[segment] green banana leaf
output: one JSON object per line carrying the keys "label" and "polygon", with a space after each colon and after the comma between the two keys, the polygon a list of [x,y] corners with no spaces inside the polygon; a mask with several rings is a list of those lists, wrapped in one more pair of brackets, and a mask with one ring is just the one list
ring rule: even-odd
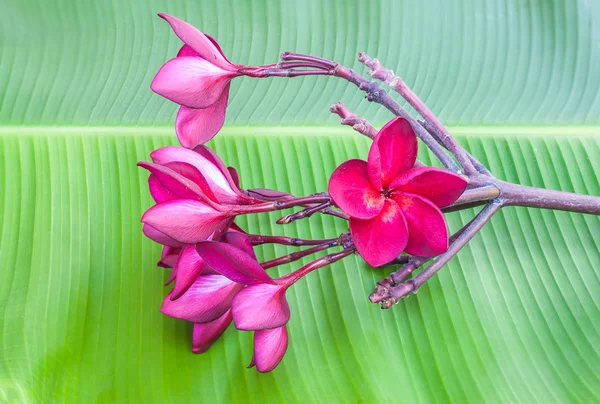
{"label": "green banana leaf", "polygon": [[[162,315],[158,310],[167,291],[165,270],[155,266],[161,248],[142,236],[139,217],[151,204],[144,172],[134,165],[159,146],[176,143],[173,128],[176,106],[151,92],[148,85],[160,65],[175,54],[180,44],[166,23],[153,15],[160,10],[181,17],[217,38],[231,61],[250,64],[274,63],[280,51],[291,50],[329,57],[365,73],[356,60],[356,51],[365,51],[398,73],[450,127],[461,143],[502,179],[535,186],[600,196],[600,3],[588,0],[350,1],[152,1],[0,0],[0,219],[0,402],[14,403],[361,402],[480,402],[503,403],[600,402],[600,219],[595,216],[506,207],[446,267],[417,293],[384,312],[366,297],[393,268],[370,268],[355,256],[313,273],[287,292],[291,308],[290,347],[281,365],[268,375],[245,368],[252,356],[251,334],[230,329],[205,355],[191,354],[191,325]],[[392,117],[387,110],[367,102],[356,88],[336,78],[238,79],[233,85],[226,127],[210,144],[228,164],[239,168],[243,187],[269,187],[302,195],[325,190],[329,175],[342,160],[366,157],[369,140],[338,124],[327,108],[341,98],[351,109],[379,125]],[[345,232],[345,222],[319,215],[285,226],[274,225],[276,214],[241,217],[240,224],[249,231],[319,238]],[[469,221],[476,209],[447,215],[451,231]],[[280,246],[260,247],[259,258],[268,259],[290,251]],[[419,159],[434,165],[433,157],[422,148]],[[301,264],[275,269],[282,275]]]}

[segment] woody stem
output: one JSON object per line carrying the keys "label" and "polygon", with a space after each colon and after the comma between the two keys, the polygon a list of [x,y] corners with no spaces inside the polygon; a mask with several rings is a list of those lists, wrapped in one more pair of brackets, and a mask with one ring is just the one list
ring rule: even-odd
{"label": "woody stem", "polygon": [[395,304],[402,298],[415,291],[431,278],[467,244],[503,205],[500,201],[496,200],[491,202],[468,224],[462,229],[460,233],[450,245],[447,251],[441,254],[434,259],[431,264],[415,277],[407,281],[396,286],[391,287],[384,295],[371,295],[370,299],[374,302],[380,302],[383,308],[388,308]]}
{"label": "woody stem", "polygon": [[465,151],[448,132],[441,122],[424,103],[400,77],[394,75],[392,71],[383,67],[377,59],[373,59],[361,51],[358,60],[371,69],[369,73],[372,77],[376,78],[389,85],[393,90],[397,92],[431,125],[432,131],[441,142],[443,146],[447,148],[455,158],[467,175],[475,174],[477,171]]}
{"label": "woody stem", "polygon": [[[454,161],[426,130],[405,110],[378,84],[335,62],[329,60],[308,55],[299,54],[288,52],[281,53],[281,59],[285,61],[294,60],[304,60],[313,62],[317,61],[325,66],[329,66],[330,71],[320,71],[324,75],[332,75],[336,77],[342,78],[354,84],[367,93],[367,100],[381,104],[397,116],[403,117],[408,120],[418,136],[440,161],[446,168],[454,172],[460,172],[460,169]],[[297,71],[299,73],[308,71]],[[276,74],[282,76],[286,74]]]}
{"label": "woody stem", "polygon": [[335,240],[321,244],[315,246],[304,250],[295,252],[261,263],[261,265],[264,269],[268,269],[277,266],[295,261],[296,261],[304,257],[326,249],[339,245],[339,241],[337,239]]}
{"label": "woody stem", "polygon": [[292,284],[304,276],[313,271],[324,266],[331,264],[352,254],[356,251],[354,247],[350,247],[340,252],[330,254],[323,257],[317,259],[311,262],[298,270],[291,273],[278,279],[281,283],[289,285]]}
{"label": "woody stem", "polygon": [[[376,137],[378,130],[373,127],[367,120],[354,114],[340,100],[338,103],[331,106],[330,109],[331,112],[338,115],[341,119],[340,124],[351,126],[356,131],[372,139]],[[415,163],[415,167],[421,167],[425,165],[417,160]]]}
{"label": "woody stem", "polygon": [[252,245],[260,245],[269,243],[293,246],[307,246],[324,244],[338,240],[338,238],[326,239],[309,240],[305,239],[282,236],[256,235],[248,235]]}

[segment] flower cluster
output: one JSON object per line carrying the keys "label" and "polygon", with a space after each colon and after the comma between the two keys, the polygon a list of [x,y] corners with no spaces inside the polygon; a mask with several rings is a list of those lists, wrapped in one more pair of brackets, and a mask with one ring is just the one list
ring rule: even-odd
{"label": "flower cluster", "polygon": [[[150,155],[152,162],[140,162],[139,166],[149,171],[148,186],[155,203],[142,216],[144,234],[164,247],[158,266],[172,269],[168,284],[174,285],[163,301],[161,310],[165,315],[193,323],[192,350],[196,353],[205,352],[233,322],[237,330],[254,332],[254,353],[251,363],[261,372],[271,371],[280,363],[287,349],[290,311],[285,295],[288,288],[311,272],[358,252],[367,263],[376,266],[388,263],[404,252],[415,256],[434,256],[448,249],[448,234],[441,208],[453,203],[465,190],[466,182],[462,177],[445,170],[415,165],[417,152],[417,139],[409,122],[400,118],[390,121],[376,136],[369,152],[367,161],[351,160],[339,165],[329,180],[329,192],[298,198],[284,192],[267,189],[241,189],[237,171],[223,163],[217,154],[205,145],[222,127],[228,100],[230,80],[238,76],[263,77],[317,74],[320,70],[292,70],[298,67],[324,69],[329,65],[314,58],[305,58],[287,65],[247,66],[231,64],[214,39],[181,20],[161,13],[184,44],[177,56],[164,64],[155,77],[151,88],[157,93],[180,105],[174,129],[182,146],[167,146],[154,151]],[[309,217],[314,213],[330,214],[349,221],[349,232],[326,240],[305,240],[272,235],[248,234],[234,223],[236,216],[274,211],[292,207],[303,209],[277,222],[284,223]],[[334,247],[342,247],[341,251],[323,256],[282,277],[272,278],[265,270]],[[261,263],[257,258],[253,246],[265,243],[312,247]]]}

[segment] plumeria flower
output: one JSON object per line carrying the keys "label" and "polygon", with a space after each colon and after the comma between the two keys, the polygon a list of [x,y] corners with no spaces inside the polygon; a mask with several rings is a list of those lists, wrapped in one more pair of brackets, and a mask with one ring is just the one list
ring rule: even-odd
{"label": "plumeria flower", "polygon": [[180,247],[184,244],[192,244],[206,239],[212,235],[217,239],[228,230],[235,216],[240,211],[235,207],[255,204],[263,202],[243,193],[239,187],[237,173],[234,169],[226,167],[217,155],[206,146],[199,146],[192,150],[168,145],[151,153],[153,163],[139,162],[140,166],[150,171],[149,184],[150,192],[157,204],[146,211],[142,218],[145,234],[156,242],[173,247]]}
{"label": "plumeria flower", "polygon": [[290,309],[285,296],[286,290],[308,272],[302,269],[280,278],[273,279],[268,275],[255,258],[245,251],[230,244],[211,241],[206,241],[197,244],[196,249],[199,255],[215,270],[232,281],[247,286],[237,292],[231,303],[232,318],[236,328],[240,330],[255,331],[254,338],[254,354],[250,366],[256,366],[259,372],[268,372],[275,368],[281,361],[287,349],[288,343],[288,335],[286,325],[290,318]]}
{"label": "plumeria flower", "polygon": [[430,167],[413,168],[416,160],[418,146],[416,136],[409,122],[402,118],[395,118],[384,126],[377,135],[370,149],[367,161],[355,159],[344,162],[333,172],[328,185],[329,192],[336,205],[350,216],[350,231],[356,248],[365,261],[373,266],[383,265],[396,257],[403,251],[416,256],[435,256],[448,249],[448,233],[446,223],[440,208],[450,205],[464,192],[467,182],[460,176],[446,170]]}
{"label": "plumeria flower", "polygon": [[175,33],[184,43],[177,56],[163,65],[152,82],[151,87],[153,91],[174,102],[181,105],[176,120],[176,133],[182,146],[190,148],[203,144],[216,135],[223,125],[227,106],[231,79],[239,76],[252,69],[245,66],[232,64],[226,57],[217,42],[211,37],[201,32],[191,25],[175,17],[160,12],[159,16],[167,21]]}
{"label": "plumeria flower", "polygon": [[[231,305],[235,295],[245,287],[244,285],[233,281],[212,269],[198,254],[194,245],[189,244],[184,246],[174,267],[175,279],[175,285],[164,300],[161,311],[165,315],[194,323],[192,342],[192,350],[196,353],[204,353],[223,333],[233,320]],[[252,245],[244,233],[233,231],[225,234],[222,240],[223,244],[234,246],[256,261]]]}

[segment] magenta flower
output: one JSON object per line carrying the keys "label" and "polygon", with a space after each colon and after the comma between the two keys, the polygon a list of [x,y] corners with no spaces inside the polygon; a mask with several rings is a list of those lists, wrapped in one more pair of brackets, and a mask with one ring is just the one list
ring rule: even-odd
{"label": "magenta flower", "polygon": [[145,234],[156,242],[173,247],[179,247],[183,244],[192,244],[206,239],[211,235],[215,240],[227,231],[237,213],[236,206],[260,203],[262,201],[243,194],[231,173],[237,174],[232,168],[228,169],[214,152],[205,146],[199,146],[193,150],[172,146],[167,146],[150,153],[154,163],[140,162],[140,166],[150,171],[149,184],[150,192],[157,204],[146,211],[142,218]]}
{"label": "magenta flower", "polygon": [[254,257],[243,250],[233,245],[211,241],[206,241],[197,244],[196,249],[201,257],[213,268],[224,276],[233,281],[247,286],[237,292],[231,303],[232,317],[236,328],[240,330],[255,331],[254,340],[254,355],[250,366],[256,365],[258,372],[268,372],[275,368],[281,361],[287,349],[288,343],[288,337],[286,325],[290,318],[290,311],[285,294],[288,288],[308,272],[300,270],[280,278],[274,279],[268,275]]}
{"label": "magenta flower", "polygon": [[205,143],[215,136],[224,123],[231,79],[241,75],[239,66],[233,64],[226,58],[217,42],[209,36],[201,32],[191,25],[173,16],[161,13],[158,15],[168,22],[175,33],[184,43],[177,56],[163,65],[152,82],[151,87],[153,91],[174,102],[181,105],[176,120],[176,132],[179,140],[184,147],[191,148]]}
{"label": "magenta flower", "polygon": [[417,138],[408,121],[402,118],[395,118],[384,126],[377,135],[370,149],[367,162],[357,159],[344,162],[333,173],[329,182],[329,192],[336,205],[350,216],[350,230],[356,248],[365,261],[373,266],[385,264],[404,251],[415,256],[435,256],[448,249],[448,233],[446,223],[440,208],[452,204],[465,190],[467,183],[462,177],[445,170],[429,167],[413,168],[417,154]]}
{"label": "magenta flower", "polygon": [[[194,323],[194,328],[192,340],[192,350],[196,353],[204,352],[224,333],[233,319],[231,305],[235,295],[244,288],[244,285],[233,281],[213,270],[197,253],[194,245],[185,245],[182,249],[174,268],[175,285],[164,300],[161,311],[165,315]],[[236,231],[226,233],[222,240],[223,244],[234,246],[252,259],[256,260],[252,245],[244,234]]]}

